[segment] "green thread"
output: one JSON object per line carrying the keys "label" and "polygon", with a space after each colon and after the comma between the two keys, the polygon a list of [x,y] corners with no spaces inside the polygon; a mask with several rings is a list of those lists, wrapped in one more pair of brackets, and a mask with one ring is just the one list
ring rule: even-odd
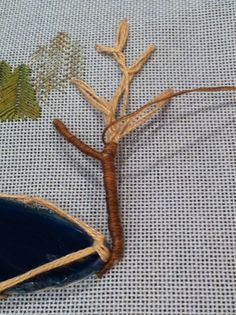
{"label": "green thread", "polygon": [[40,107],[36,99],[35,92],[33,87],[30,82],[30,70],[28,66],[23,64],[16,67],[14,71],[12,71],[11,66],[7,62],[3,61],[0,64],[0,121],[10,121],[30,118],[33,119],[37,119],[40,115]]}
{"label": "green thread", "polygon": [[5,61],[1,61],[0,64],[0,86],[4,85],[4,83],[6,83],[10,77],[12,72],[12,69],[10,65]]}
{"label": "green thread", "polygon": [[38,96],[40,100],[47,101],[49,94],[52,90],[63,91],[66,87],[71,79],[76,78],[80,78],[82,73],[82,66],[83,62],[81,54],[81,49],[79,43],[75,41],[73,41],[67,33],[59,32],[48,44],[44,46],[40,46],[31,56],[31,66],[33,70],[34,76],[34,85]]}
{"label": "green thread", "polygon": [[72,41],[68,34],[60,32],[46,45],[39,47],[31,57],[32,74],[33,79],[31,85],[31,72],[29,67],[24,64],[20,65],[13,70],[9,63],[5,61],[0,61],[0,121],[10,121],[30,118],[33,119],[40,117],[41,110],[36,98],[36,94],[39,100],[47,101],[49,93],[53,90],[63,91],[71,79],[80,77],[82,72],[82,61],[80,45],[76,41]]}

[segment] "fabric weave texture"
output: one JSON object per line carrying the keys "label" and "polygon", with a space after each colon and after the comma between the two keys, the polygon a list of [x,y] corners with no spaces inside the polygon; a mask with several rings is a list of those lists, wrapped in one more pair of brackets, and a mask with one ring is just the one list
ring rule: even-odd
{"label": "fabric weave texture", "polygon": [[[120,203],[124,227],[126,246],[123,260],[101,280],[91,277],[66,288],[49,290],[24,296],[13,296],[5,301],[0,301],[0,314],[55,315],[66,314],[101,315],[232,315],[236,314],[235,287],[235,245],[236,239],[235,200],[235,186],[236,96],[234,92],[193,94],[173,99],[163,111],[143,127],[128,136],[121,142],[117,161]],[[109,99],[119,82],[121,76],[115,63],[111,57],[96,53],[95,48],[96,43],[112,46],[116,27],[121,18],[127,18],[130,26],[130,33],[125,53],[130,64],[149,44],[157,44],[157,50],[132,83],[129,110],[134,110],[165,89],[172,88],[176,90],[204,86],[235,85],[236,55],[236,2],[232,0],[138,0],[66,0],[2,0],[0,4],[0,59],[10,62],[14,67],[29,60],[29,56],[41,45],[45,45],[59,32],[66,32],[75,40],[80,41],[85,60],[83,79],[105,98]],[[42,117],[37,121],[4,122],[0,124],[0,192],[38,196],[54,202],[71,214],[83,220],[104,234],[108,235],[104,194],[100,164],[83,155],[58,135],[52,125],[53,118],[59,118],[79,137],[97,149],[101,148],[102,116],[85,102],[74,86],[68,86],[64,92],[51,92],[47,104],[42,104]]]}

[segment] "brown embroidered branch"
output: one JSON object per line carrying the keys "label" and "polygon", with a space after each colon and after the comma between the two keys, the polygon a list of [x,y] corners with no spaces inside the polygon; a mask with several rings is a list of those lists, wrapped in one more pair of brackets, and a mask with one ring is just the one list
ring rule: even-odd
{"label": "brown embroidered branch", "polygon": [[[140,71],[142,67],[149,58],[155,49],[153,45],[146,49],[140,57],[130,66],[126,66],[125,56],[122,51],[126,43],[128,35],[128,24],[126,20],[119,22],[114,47],[108,47],[101,45],[97,45],[97,51],[111,54],[118,64],[122,77],[119,85],[110,101],[108,101],[101,97],[96,95],[94,90],[81,80],[73,80],[71,81],[80,91],[89,103],[103,114],[105,127],[102,137],[103,137],[104,147],[103,151],[99,152],[89,146],[73,135],[59,119],[54,120],[54,124],[58,131],[68,141],[78,148],[82,152],[92,157],[101,161],[103,172],[103,176],[108,216],[108,225],[112,241],[112,248],[110,257],[98,274],[99,278],[121,259],[123,251],[123,237],[121,220],[119,210],[116,181],[115,159],[118,142],[127,134],[142,125],[159,111],[171,98],[192,92],[210,92],[229,91],[236,90],[235,86],[223,87],[205,87],[175,92],[170,89],[166,90],[133,113],[126,115],[126,110],[128,105],[129,93],[129,88],[134,75]],[[120,112],[121,113],[117,113],[118,103],[122,97],[123,101]]]}
{"label": "brown embroidered branch", "polygon": [[61,121],[56,119],[54,121],[54,125],[60,134],[63,135],[66,140],[76,146],[83,153],[101,161],[102,165],[104,186],[106,194],[106,199],[108,218],[108,226],[112,241],[112,249],[111,254],[107,263],[103,269],[98,274],[98,276],[102,276],[103,273],[111,268],[121,258],[123,250],[123,240],[122,225],[119,212],[116,178],[115,162],[114,161],[116,153],[117,144],[112,142],[105,145],[103,151],[99,152],[93,149],[74,136],[65,126]]}

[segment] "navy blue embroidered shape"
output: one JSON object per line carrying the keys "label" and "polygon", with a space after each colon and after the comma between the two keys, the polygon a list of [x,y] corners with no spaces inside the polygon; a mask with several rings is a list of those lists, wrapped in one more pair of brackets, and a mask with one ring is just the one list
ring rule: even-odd
{"label": "navy blue embroidered shape", "polygon": [[[0,244],[1,248],[0,265],[0,282],[17,276],[44,264],[66,255],[86,248],[93,245],[94,239],[89,235],[79,226],[70,222],[51,211],[38,206],[27,205],[21,202],[10,199],[0,199]],[[35,291],[54,286],[62,286],[83,278],[100,270],[104,263],[96,252],[80,260],[42,274],[27,280],[3,292],[7,294],[16,292],[23,293]]]}

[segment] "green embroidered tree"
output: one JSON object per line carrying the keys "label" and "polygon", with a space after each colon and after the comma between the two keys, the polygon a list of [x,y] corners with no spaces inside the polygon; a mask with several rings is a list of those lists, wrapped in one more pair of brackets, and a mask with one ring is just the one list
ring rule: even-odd
{"label": "green embroidered tree", "polygon": [[29,118],[33,119],[37,119],[40,115],[40,107],[36,99],[35,92],[33,87],[30,82],[30,70],[28,66],[23,64],[16,67],[14,71],[12,71],[11,66],[7,62],[3,61],[0,64],[0,121],[8,121],[17,120]]}

